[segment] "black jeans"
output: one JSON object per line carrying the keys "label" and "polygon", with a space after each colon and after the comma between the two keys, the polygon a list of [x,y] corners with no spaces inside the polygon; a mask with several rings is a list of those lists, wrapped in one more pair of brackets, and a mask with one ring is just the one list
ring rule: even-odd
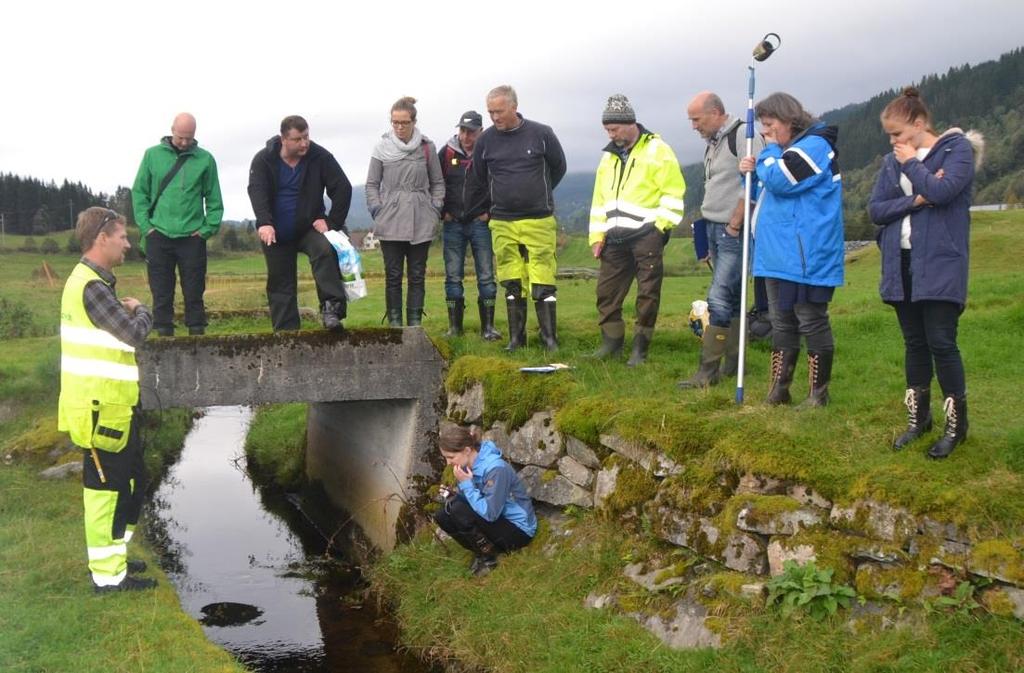
{"label": "black jeans", "polygon": [[912,286],[909,264],[910,258],[909,251],[903,251],[902,270],[905,302],[893,303],[905,343],[905,374],[908,387],[922,388],[930,386],[933,368],[944,396],[962,396],[966,391],[965,372],[957,342],[958,322],[962,309],[961,305],[953,302],[929,300],[910,302]]}
{"label": "black jeans", "polygon": [[180,276],[181,289],[184,300],[184,316],[186,326],[190,328],[205,328],[207,322],[203,298],[204,294],[207,266],[207,243],[201,236],[190,236],[179,238],[170,238],[153,229],[146,239],[146,253],[149,285],[153,299],[154,330],[173,332],[174,326],[173,306],[175,293],[176,273]]}
{"label": "black jeans", "polygon": [[800,350],[802,335],[806,340],[808,351],[813,352],[834,350],[834,342],[828,312],[828,303],[795,303],[790,311],[782,309],[779,305],[779,281],[772,278],[765,279],[772,330],[773,349]]}
{"label": "black jeans", "polygon": [[309,259],[320,305],[329,300],[340,303],[339,318],[345,318],[347,305],[343,281],[340,273],[337,254],[324,235],[314,229],[310,229],[298,239],[290,242],[277,242],[270,246],[262,245],[267,268],[267,282],[266,287],[272,323],[274,331],[297,330],[300,326],[297,299],[297,253],[304,252]]}
{"label": "black jeans", "polygon": [[404,266],[408,273],[407,307],[411,309],[422,309],[424,304],[426,267],[430,245],[430,241],[415,245],[405,241],[381,241],[381,248],[385,267],[387,295],[400,299]]}
{"label": "black jeans", "polygon": [[434,517],[437,524],[463,547],[478,555],[483,553],[477,541],[481,535],[499,551],[507,552],[524,547],[533,539],[509,520],[501,517],[493,522],[489,522],[474,511],[464,496],[460,493],[449,499]]}

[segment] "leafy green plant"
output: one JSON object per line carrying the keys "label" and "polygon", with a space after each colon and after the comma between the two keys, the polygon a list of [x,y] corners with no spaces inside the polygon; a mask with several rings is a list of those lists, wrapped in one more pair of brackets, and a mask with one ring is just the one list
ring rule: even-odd
{"label": "leafy green plant", "polygon": [[784,573],[770,580],[766,585],[769,591],[767,604],[772,605],[781,600],[781,612],[786,617],[798,608],[805,610],[816,621],[836,613],[838,607],[848,608],[851,600],[856,597],[856,592],[849,586],[832,582],[833,569],[826,568],[818,569],[813,561],[799,566],[795,561],[789,560],[784,563]]}
{"label": "leafy green plant", "polygon": [[[983,606],[975,600],[975,590],[980,587],[968,581],[961,581],[950,596],[940,596],[925,604],[930,611],[947,611],[962,616],[968,616]],[[979,586],[990,584],[992,580],[985,580]]]}

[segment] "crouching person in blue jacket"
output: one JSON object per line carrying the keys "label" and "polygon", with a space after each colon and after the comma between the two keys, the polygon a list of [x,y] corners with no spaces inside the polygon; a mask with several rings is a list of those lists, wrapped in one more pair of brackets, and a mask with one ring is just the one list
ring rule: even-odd
{"label": "crouching person in blue jacket", "polygon": [[532,541],[537,529],[537,521],[531,499],[524,484],[510,464],[505,461],[496,445],[490,440],[481,442],[479,428],[462,426],[446,421],[441,424],[439,440],[440,450],[447,463],[452,466],[458,485],[457,493],[447,499],[435,516],[436,523],[462,546],[475,554],[469,570],[476,576],[485,575],[497,566],[497,554],[525,547]]}

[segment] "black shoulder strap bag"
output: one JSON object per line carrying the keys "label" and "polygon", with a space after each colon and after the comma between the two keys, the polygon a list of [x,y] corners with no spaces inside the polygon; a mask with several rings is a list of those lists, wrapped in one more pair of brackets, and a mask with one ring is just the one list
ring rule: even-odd
{"label": "black shoulder strap bag", "polygon": [[188,158],[189,154],[183,153],[178,156],[176,162],[164,177],[159,186],[156,194],[148,210],[148,217],[152,218],[159,199],[169,184]]}

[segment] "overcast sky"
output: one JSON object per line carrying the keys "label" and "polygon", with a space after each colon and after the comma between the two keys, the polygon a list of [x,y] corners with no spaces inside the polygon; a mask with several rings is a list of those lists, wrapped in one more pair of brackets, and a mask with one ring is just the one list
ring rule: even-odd
{"label": "overcast sky", "polygon": [[885,88],[902,85],[952,66],[989,60],[1024,43],[1024,3],[1020,0],[900,1],[818,2],[653,2],[649,0],[570,2],[522,0],[504,3],[388,0],[384,2],[171,2],[93,0],[78,3],[6,2],[0,8],[0,87],[0,171],[48,179],[81,181],[100,192],[131,184],[144,149],[168,134],[173,115],[188,110],[198,117],[197,140],[217,158],[228,219],[252,217],[245,189],[249,162],[288,114],[302,114],[310,122],[312,139],[332,151],[354,184],[363,184],[373,143],[388,127],[390,105],[403,94],[419,98],[419,129],[440,145],[452,134],[459,114],[470,108],[485,113],[485,92],[506,82],[518,89],[521,114],[552,126],[566,149],[570,171],[593,171],[606,140],[599,120],[607,95],[622,92],[630,98],[641,122],[664,136],[685,164],[699,159],[703,147],[685,118],[684,107],[695,92],[707,88],[719,91],[731,112],[743,112],[751,49],[768,30],[782,35],[783,48],[757,69],[757,98],[777,89],[792,93],[816,113],[868,98]]}

